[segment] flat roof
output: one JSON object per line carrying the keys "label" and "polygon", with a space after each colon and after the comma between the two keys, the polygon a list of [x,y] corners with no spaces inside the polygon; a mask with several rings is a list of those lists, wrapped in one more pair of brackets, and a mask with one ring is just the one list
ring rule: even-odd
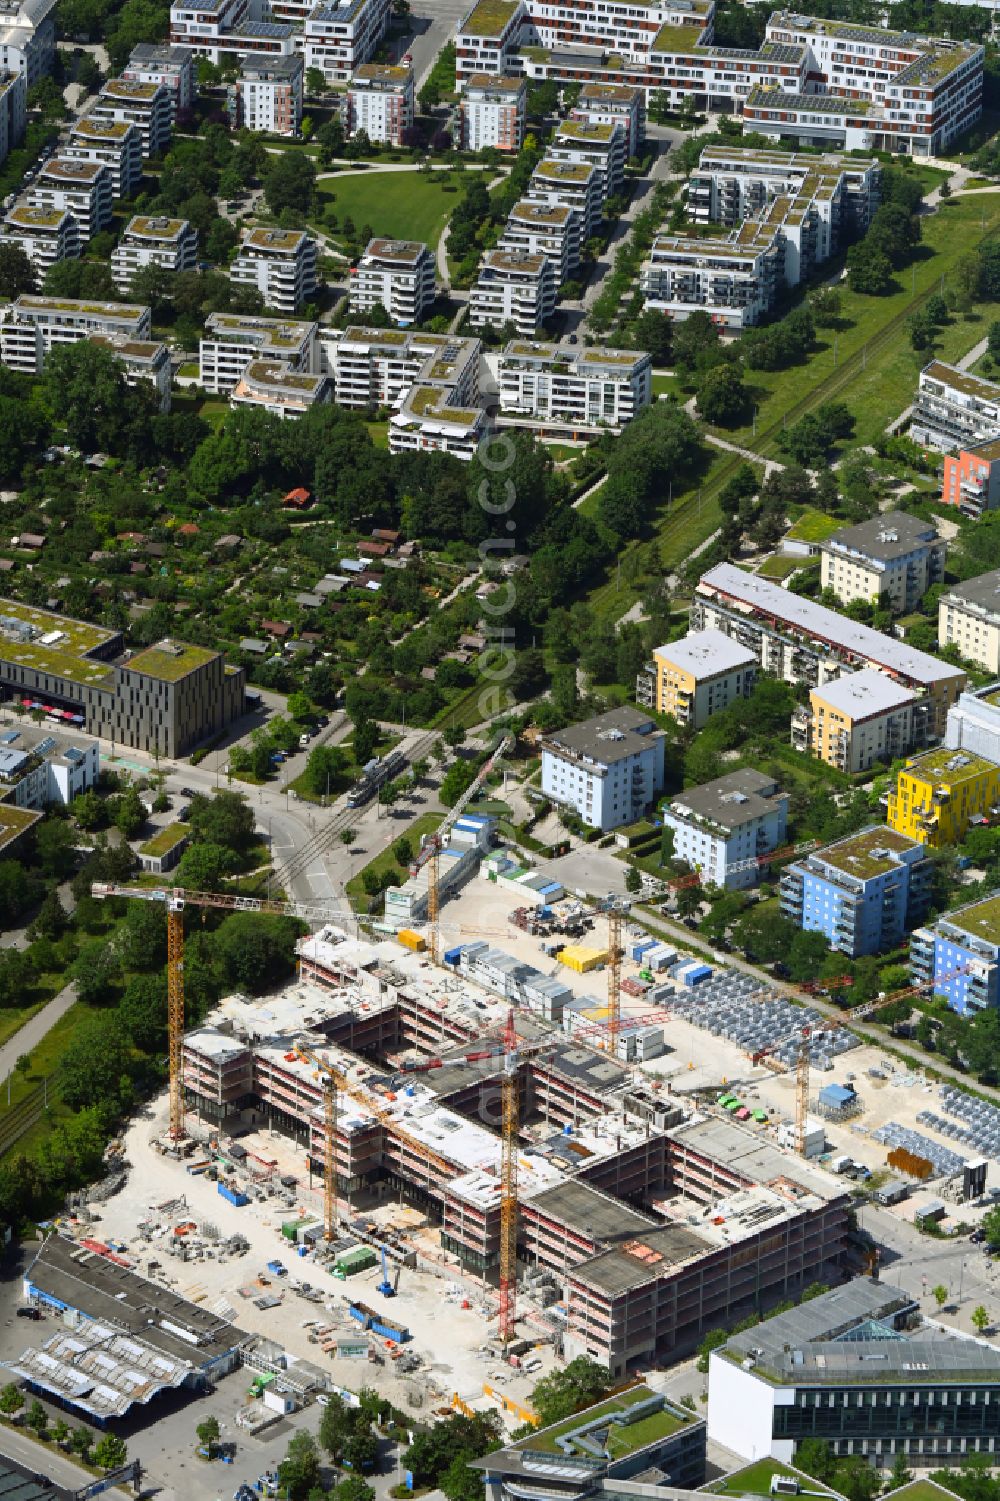
{"label": "flat roof", "polygon": [[248,246],[258,249],[270,250],[287,253],[295,253],[307,242],[308,237],[303,231],[266,227],[257,227],[244,232],[240,248],[241,252]]}
{"label": "flat roof", "polygon": [[[0,660],[67,678],[89,686],[108,683],[112,670],[109,662],[93,658],[90,654],[114,642],[120,633],[10,599],[0,599]],[[26,639],[18,639],[17,626],[28,628]]]}
{"label": "flat roof", "polygon": [[901,707],[916,700],[915,692],[875,669],[865,669],[858,672],[844,674],[832,682],[811,690],[811,697],[855,720],[860,720]]}
{"label": "flat roof", "polygon": [[888,512],[855,525],[838,530],[820,544],[822,549],[856,553],[880,561],[893,561],[907,556],[916,549],[939,539],[935,525],[901,512]]}
{"label": "flat roof", "polygon": [[692,816],[696,819],[708,822],[724,830],[730,830],[756,820],[775,810],[778,798],[784,795],[774,778],[751,768],[742,768],[706,783],[675,794],[669,804],[669,811],[679,817]]}
{"label": "flat roof", "polygon": [[994,383],[941,361],[932,361],[920,371],[921,382],[926,377],[937,381],[961,393],[987,402],[996,403],[1000,402],[1000,386]]}
{"label": "flat roof", "polygon": [[727,562],[708,570],[699,581],[698,590],[713,590],[776,620],[793,626],[842,651],[847,651],[924,685],[967,676],[964,672],[894,639],[780,587],[758,575],[753,575]]}
{"label": "flat roof", "polygon": [[610,764],[636,754],[652,746],[663,735],[649,714],[628,706],[623,706],[542,737],[542,748],[557,756],[567,754],[575,758],[587,759],[599,764]]}
{"label": "flat roof", "polygon": [[458,29],[459,34],[466,33],[484,36],[500,36],[518,9],[520,0],[478,0]]}
{"label": "flat roof", "polygon": [[757,664],[756,655],[720,631],[709,629],[692,632],[682,639],[654,649],[654,656],[663,662],[691,673],[698,679],[711,677],[724,672],[734,671]]}
{"label": "flat roof", "polygon": [[589,1234],[598,1242],[617,1239],[626,1234],[643,1234],[656,1227],[656,1221],[620,1200],[610,1197],[578,1179],[570,1179],[565,1182],[536,1194],[525,1202],[541,1214]]}
{"label": "flat roof", "polygon": [[571,1281],[581,1281],[612,1298],[650,1281],[677,1266],[717,1249],[717,1243],[708,1236],[686,1226],[677,1224],[644,1231],[634,1239],[619,1247],[609,1248],[567,1270]]}
{"label": "flat roof", "polygon": [[1000,614],[1000,569],[996,569],[950,587],[942,597],[944,603],[954,602],[959,605],[974,605],[992,614]]}
{"label": "flat roof", "polygon": [[953,911],[941,914],[934,924],[934,928],[950,927],[991,945],[1000,945],[1000,892],[994,892],[983,900]]}
{"label": "flat roof", "polygon": [[45,815],[40,811],[20,808],[6,803],[0,803],[0,852],[5,849],[19,838]]}
{"label": "flat roof", "polygon": [[975,777],[994,772],[996,764],[968,750],[940,746],[908,759],[904,769],[907,774],[937,784],[952,786]]}
{"label": "flat roof", "polygon": [[168,682],[176,681],[217,658],[219,653],[211,649],[168,638],[138,653],[123,665],[126,670]]}
{"label": "flat roof", "polygon": [[882,824],[865,830],[809,854],[805,863],[807,867],[815,861],[863,881],[899,867],[899,862],[894,856],[919,847],[915,841]]}

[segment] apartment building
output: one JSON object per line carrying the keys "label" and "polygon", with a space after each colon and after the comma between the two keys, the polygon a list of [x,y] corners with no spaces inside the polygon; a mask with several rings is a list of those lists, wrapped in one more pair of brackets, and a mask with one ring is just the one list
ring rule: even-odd
{"label": "apartment building", "polygon": [[710,717],[739,698],[749,696],[756,680],[758,664],[755,654],[718,630],[692,631],[682,639],[655,649],[652,660],[637,677],[636,696],[638,705],[671,715],[682,726],[697,730],[702,728]]}
{"label": "apartment building", "polygon": [[349,134],[364,130],[371,141],[397,145],[405,144],[404,136],[414,122],[414,85],[412,68],[369,62],[357,68],[351,78],[347,98],[347,123]]}
{"label": "apartment building", "polygon": [[93,333],[88,336],[91,342],[99,344],[110,350],[123,364],[127,383],[132,386],[150,385],[155,392],[161,413],[169,412],[172,398],[173,370],[170,354],[165,344],[151,339],[135,339],[119,331],[112,333]]}
{"label": "apartment building", "polygon": [[[77,734],[72,735],[59,733],[59,729],[71,730],[72,716],[50,715],[44,724],[7,728],[0,735],[0,806],[44,810],[50,803],[66,806],[97,783],[100,771],[99,742]],[[48,727],[50,720],[56,728],[55,733]]]}
{"label": "apartment building", "polygon": [[603,212],[602,177],[600,169],[586,162],[559,160],[548,154],[534,169],[525,195],[528,200],[549,206],[566,206],[575,210],[579,219],[581,243],[585,243],[599,229]]}
{"label": "apartment building", "polygon": [[570,279],[581,262],[580,216],[577,210],[567,205],[537,202],[522,198],[514,207],[509,215],[497,247],[502,250],[545,256],[552,262],[558,286]]}
{"label": "apartment building", "polygon": [[126,79],[113,79],[105,83],[90,111],[90,118],[96,121],[121,123],[135,125],[139,130],[144,158],[160,158],[169,147],[172,125],[171,94],[164,84],[138,82]]}
{"label": "apartment building", "polygon": [[1000,811],[1000,764],[971,752],[942,746],[907,760],[887,798],[887,822],[891,828],[919,842],[936,848],[961,843],[971,822],[992,820]]}
{"label": "apartment building", "polygon": [[464,405],[456,400],[453,388],[446,383],[419,383],[404,392],[398,410],[390,417],[388,443],[390,453],[443,451],[463,461],[471,461],[493,428],[485,408],[479,405]]}
{"label": "apartment building", "polygon": [[[317,5],[311,0],[304,0],[306,12],[303,29],[304,60],[306,69],[318,68],[330,84],[349,81],[357,68],[372,59],[386,31],[391,13],[391,0],[331,0]],[[285,7],[289,0],[272,0],[272,12],[278,15]]]}
{"label": "apartment building", "polygon": [[577,165],[593,167],[598,173],[598,192],[602,209],[608,198],[619,191],[623,182],[627,151],[627,139],[624,127],[621,123],[602,123],[569,119],[559,125],[547,147],[547,158],[552,161],[566,162]]}
{"label": "apartment building", "polygon": [[477,280],[472,289],[469,304],[469,320],[472,327],[492,326],[499,329],[510,322],[520,336],[529,337],[541,332],[555,311],[556,284],[553,264],[545,255],[496,249],[485,253],[481,261]]}
{"label": "apartment building", "polygon": [[173,273],[193,269],[197,261],[198,233],[187,219],[137,215],[131,219],[111,257],[111,277],[119,290],[127,289],[138,271],[151,264]]}
{"label": "apartment building", "polygon": [[627,705],[542,737],[540,742],[542,762],[541,791],[558,805],[572,808],[586,825],[606,832],[638,818],[663,788],[665,737],[649,716]]}
{"label": "apartment building", "polygon": [[88,114],[71,127],[69,141],[59,152],[64,159],[88,161],[106,165],[111,175],[113,199],[119,200],[133,196],[137,190],[142,176],[142,138],[138,127],[125,121],[96,120]]}
{"label": "apartment building", "polygon": [[302,231],[273,228],[257,228],[244,231],[239,251],[229,268],[230,280],[237,285],[254,287],[259,290],[266,306],[283,315],[294,315],[314,294],[318,286],[316,241]]}
{"label": "apartment building", "polygon": [[947,712],[965,685],[965,673],[882,633],[873,630],[726,562],[707,571],[697,585],[691,611],[691,628],[715,627],[755,652],[762,668],[790,682],[822,687],[843,672],[869,668],[881,671],[928,702],[928,738],[944,735]]}
{"label": "apartment building", "polygon": [[287,363],[253,359],[245,368],[229,397],[230,405],[252,407],[263,410],[284,420],[299,418],[313,407],[332,400],[333,385],[329,375],[291,371]]}
{"label": "apartment building", "polygon": [[375,239],[370,242],[352,273],[348,291],[349,306],[352,312],[367,313],[380,304],[393,323],[402,329],[420,321],[427,315],[436,298],[436,274],[435,259],[426,245],[421,242]]}
{"label": "apartment building", "polygon": [[192,9],[191,0],[174,0],[170,12],[170,42],[190,49],[195,56],[203,56],[215,64],[236,65],[252,54],[267,54],[274,57],[291,55],[296,49],[297,31],[292,23],[261,18],[255,0],[198,0]]}
{"label": "apartment building", "polygon": [[866,669],[844,674],[820,688],[810,689],[809,705],[800,705],[792,712],[791,735],[792,746],[848,773],[868,770],[879,762],[888,762],[927,742],[928,705],[911,690],[879,670]]}
{"label": "apartment building", "polygon": [[124,366],[126,380],[130,385],[153,384],[163,411],[169,410],[172,374],[169,353],[164,345],[150,339],[151,317],[150,308],[122,303],[102,303],[23,294],[0,313],[0,363],[32,375],[40,373],[50,349],[86,338],[103,344],[115,353]]}
{"label": "apartment building", "polygon": [[982,378],[935,360],[921,370],[911,418],[911,435],[916,442],[947,453],[1000,439],[1000,386]]}
{"label": "apartment building", "polygon": [[943,580],[947,544],[934,525],[899,511],[885,513],[857,525],[843,528],[819,544],[822,588],[832,590],[844,606],[856,601],[872,602],[897,614],[913,612],[928,589]]}
{"label": "apartment building", "polygon": [[925,985],[933,981],[933,994],[946,1000],[951,1009],[964,1016],[973,1016],[982,1010],[1000,1005],[1000,893],[994,891],[984,899],[946,913],[912,934],[909,955],[911,980],[914,984]]}
{"label": "apartment building", "polygon": [[940,647],[955,646],[962,658],[991,673],[1000,673],[1000,570],[993,571],[952,586],[940,597],[938,609],[938,638]]}
{"label": "apartment building", "polygon": [[42,77],[51,73],[54,61],[56,33],[55,18],[56,0],[3,0],[0,4],[0,75],[7,73],[20,75],[24,80],[24,96]]}
{"label": "apartment building", "polygon": [[715,323],[724,328],[738,330],[756,323],[771,309],[781,284],[783,267],[783,249],[773,233],[749,220],[738,233],[739,241],[702,240],[680,235],[658,235],[654,241],[649,259],[641,265],[640,284],[647,307],[681,322],[697,310],[708,311]]}
{"label": "apartment building", "polygon": [[943,480],[940,504],[954,506],[970,519],[977,520],[985,513],[1000,507],[1000,438],[960,447],[956,454],[945,454],[943,461]]}
{"label": "apartment building", "polygon": [[462,148],[471,151],[480,151],[490,148],[506,152],[518,152],[523,142],[526,114],[527,83],[523,78],[473,75],[467,81],[459,106]]}
{"label": "apartment building", "polygon": [[81,246],[111,223],[113,194],[111,174],[107,167],[99,163],[56,156],[43,165],[25,196],[31,206],[45,210],[64,211],[72,216],[78,228]]}
{"label": "apartment building", "polygon": [[673,833],[674,857],[701,874],[702,882],[727,890],[749,889],[758,884],[767,857],[784,844],[787,827],[788,797],[772,777],[753,769],[744,768],[678,794],[663,808],[663,825]]}
{"label": "apartment building", "polygon": [[761,217],[776,198],[790,198],[801,211],[815,211],[819,241],[815,259],[822,260],[839,248],[846,233],[852,237],[862,235],[879,203],[881,174],[879,161],[828,153],[822,156],[792,151],[766,150],[726,144],[706,147],[689,181],[688,210],[695,222],[739,225],[743,220]]}
{"label": "apartment building", "polygon": [[165,43],[138,43],[133,49],[121,76],[130,81],[162,85],[167,89],[171,105],[171,123],[176,122],[177,114],[193,107],[197,91],[192,50],[188,48]]}
{"label": "apartment building", "polygon": [[282,56],[252,53],[242,59],[239,77],[234,87],[235,117],[237,124],[253,131],[291,138],[298,136],[302,117],[304,64],[301,54]]}
{"label": "apartment building", "polygon": [[1000,683],[994,683],[982,688],[971,688],[962,693],[957,703],[949,710],[944,743],[949,749],[967,751],[991,761],[1000,762]]}
{"label": "apartment building", "polygon": [[931,862],[922,845],[885,826],[872,826],[791,863],[782,873],[780,884],[780,912],[802,930],[821,932],[833,948],[851,958],[887,952],[901,943],[906,933],[923,920],[929,907],[933,874]]}
{"label": "apartment building", "polygon": [[23,250],[31,263],[37,283],[41,283],[48,269],[59,261],[79,258],[81,253],[79,232],[75,220],[64,210],[34,207],[29,204],[21,203],[15,205],[4,217],[0,242],[18,246]]}
{"label": "apartment building", "polygon": [[0,165],[12,150],[21,143],[26,130],[27,88],[25,73],[13,72],[0,68]]}
{"label": "apartment building", "polygon": [[482,75],[509,76],[519,70],[519,49],[522,27],[527,18],[527,10],[522,0],[475,0],[471,10],[459,24],[456,34],[456,75],[458,87],[462,91],[469,78]]}
{"label": "apartment building", "polygon": [[582,85],[576,102],[570,109],[569,118],[595,124],[621,124],[625,131],[627,157],[632,158],[638,155],[646,134],[646,117],[645,94],[641,88],[605,83],[588,82]]}
{"label": "apartment building", "polygon": [[334,374],[337,404],[357,409],[397,405],[411,386],[447,383],[455,405],[468,408],[479,405],[479,374],[481,347],[479,339],[411,331],[349,327],[341,335],[324,327],[320,330],[322,368]]}
{"label": "apartment building", "polygon": [[585,431],[619,431],[652,401],[652,361],[648,353],[516,340],[510,342],[496,361],[500,408],[504,424],[541,426],[575,433]]}
{"label": "apartment building", "polygon": [[285,363],[292,373],[316,373],[318,369],[317,324],[313,322],[296,322],[283,319],[215,313],[209,316],[199,345],[200,384],[212,394],[227,394],[234,389],[248,364],[253,360]]}

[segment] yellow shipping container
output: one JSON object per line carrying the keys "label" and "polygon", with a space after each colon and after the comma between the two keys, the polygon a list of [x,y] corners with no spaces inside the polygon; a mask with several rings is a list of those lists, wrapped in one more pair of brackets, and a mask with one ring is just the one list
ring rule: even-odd
{"label": "yellow shipping container", "polygon": [[423,952],[426,947],[426,941],[423,935],[419,934],[412,930],[403,929],[398,932],[397,937],[398,941],[408,948],[417,952]]}
{"label": "yellow shipping container", "polygon": [[608,957],[608,950],[590,948],[580,945],[570,945],[560,951],[556,956],[559,962],[579,973],[585,973],[607,963]]}

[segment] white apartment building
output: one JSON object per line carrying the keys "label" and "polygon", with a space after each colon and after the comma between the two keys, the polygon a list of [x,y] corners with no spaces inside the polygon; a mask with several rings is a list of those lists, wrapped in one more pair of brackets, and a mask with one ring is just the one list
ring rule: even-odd
{"label": "white apartment building", "polygon": [[292,371],[286,363],[255,359],[247,365],[229,397],[230,405],[253,407],[263,410],[282,419],[297,419],[314,406],[332,400],[332,383],[328,375]]}
{"label": "white apartment building", "polygon": [[459,107],[461,124],[461,145],[464,150],[479,151],[489,148],[507,152],[517,152],[523,143],[526,113],[527,84],[524,78],[475,75],[467,80]]}
{"label": "white apartment building", "polygon": [[528,337],[540,333],[554,313],[556,298],[555,267],[545,255],[495,249],[486,253],[481,261],[477,280],[472,289],[469,304],[469,318],[472,328],[490,325],[499,328],[510,322],[521,336]]}
{"label": "white apartment building", "polygon": [[549,205],[561,205],[574,208],[579,216],[581,243],[585,243],[597,230],[601,222],[603,209],[601,172],[591,164],[556,160],[549,155],[535,166],[525,197],[529,200]]}
{"label": "white apartment building", "polygon": [[1000,438],[1000,386],[935,359],[921,370],[911,418],[911,435],[917,443],[948,453],[960,447],[964,449]]}
{"label": "white apartment building", "polygon": [[47,726],[18,726],[4,730],[0,743],[0,796],[5,806],[34,809],[42,809],[55,802],[67,807],[74,798],[95,785],[99,777],[100,761],[99,741],[88,737],[67,737],[50,731]]}
{"label": "white apartment building", "polygon": [[753,769],[742,769],[678,794],[663,809],[663,826],[674,834],[674,858],[682,861],[701,875],[702,882],[728,890],[748,889],[758,884],[761,867],[758,861],[784,844],[787,826],[788,798],[773,778]]}
{"label": "white apartment building", "polygon": [[421,320],[432,307],[436,294],[435,260],[425,243],[376,239],[370,241],[351,276],[348,295],[351,312],[368,313],[377,305],[381,305],[393,323],[404,328]]}
{"label": "white apartment building", "polygon": [[459,89],[463,89],[470,77],[482,75],[509,76],[520,70],[519,49],[522,29],[527,19],[527,9],[522,0],[477,0],[456,30],[456,76]]}
{"label": "white apartment building", "polygon": [[443,383],[413,385],[403,396],[398,411],[390,417],[388,443],[390,453],[438,451],[448,453],[462,461],[471,461],[491,429],[486,410],[480,405],[465,406],[456,401],[454,389]]}
{"label": "white apartment building", "polygon": [[652,401],[652,359],[645,352],[512,340],[499,357],[496,371],[503,425],[527,425],[562,429],[570,433],[610,431],[617,433]]}
{"label": "white apartment building", "polygon": [[25,134],[27,87],[25,74],[18,72],[5,72],[0,67],[0,165],[11,151],[20,144]]}
{"label": "white apartment building", "polygon": [[175,123],[178,112],[190,109],[193,105],[197,92],[192,51],[188,48],[165,43],[139,43],[133,48],[128,61],[120,76],[126,80],[143,83],[161,84],[167,89],[171,106],[171,121]]}
{"label": "white apartment building", "polygon": [[648,715],[626,705],[541,738],[541,792],[558,805],[573,808],[586,825],[606,831],[634,821],[652,804],[664,784],[665,737]]}
{"label": "white apartment building", "polygon": [[568,120],[559,126],[547,148],[548,160],[593,167],[599,175],[599,196],[602,209],[608,198],[618,192],[622,185],[627,155],[627,140],[624,126],[619,123],[603,123]]}
{"label": "white apartment building", "polygon": [[113,210],[113,188],[110,170],[102,163],[57,157],[49,160],[41,169],[25,195],[30,205],[45,210],[61,210],[70,214],[77,224],[81,245],[85,243],[111,223]]}
{"label": "white apartment building", "polygon": [[262,18],[259,0],[197,0],[192,7],[192,0],[173,0],[170,15],[170,39],[172,43],[190,48],[195,56],[203,56],[217,64],[236,65],[252,54],[266,54],[272,57],[287,56],[294,52],[300,35],[291,23]]}
{"label": "white apartment building", "polygon": [[560,204],[551,204],[522,199],[512,209],[498,244],[499,249],[547,256],[553,264],[558,285],[569,279],[581,262],[580,215],[575,208]]}
{"label": "white apartment building", "polygon": [[68,143],[59,150],[63,160],[89,161],[106,166],[111,174],[112,199],[119,200],[133,196],[137,190],[142,176],[142,138],[138,127],[125,121],[96,120],[90,116],[85,116],[72,126]]}
{"label": "white apartment building", "polygon": [[240,75],[235,87],[236,122],[252,131],[287,137],[298,136],[302,118],[304,64],[300,54],[273,57],[256,53],[243,58]]}
{"label": "white apartment building", "polygon": [[96,333],[89,335],[90,341],[108,348],[124,365],[127,384],[137,387],[145,383],[152,386],[157,396],[161,413],[169,412],[171,406],[173,375],[170,353],[165,344],[151,339],[134,339],[122,331],[112,333]]}
{"label": "white apartment building", "polygon": [[845,606],[857,600],[882,602],[898,614],[914,611],[927,589],[943,580],[946,544],[934,525],[901,512],[888,512],[855,526],[843,528],[819,544],[822,588],[831,588]]}
{"label": "white apartment building", "polygon": [[636,678],[636,697],[638,705],[671,715],[682,727],[700,730],[711,716],[751,693],[757,676],[758,663],[753,653],[720,632],[711,629],[691,632],[682,639],[655,649],[652,660]]}
{"label": "white apartment building", "polygon": [[454,404],[465,407],[479,405],[479,373],[481,346],[479,339],[406,330],[349,327],[342,333],[325,325],[320,328],[321,367],[334,374],[337,405],[359,409],[397,405],[410,386],[446,384],[451,391]]}
{"label": "white apartment building", "polygon": [[347,127],[350,134],[363,130],[373,142],[402,145],[404,133],[412,126],[414,117],[414,84],[412,68],[368,62],[356,69],[349,84],[347,100]]}
{"label": "white apartment building", "polygon": [[148,342],[151,330],[151,313],[148,307],[112,302],[105,303],[82,300],[55,299],[37,295],[23,294],[3,310],[0,320],[0,362],[28,374],[40,374],[50,348],[96,335]]}
{"label": "white apartment building", "polygon": [[[305,67],[319,69],[329,83],[347,82],[357,69],[372,58],[386,31],[391,13],[391,0],[334,0],[316,5],[312,0],[304,0],[306,7],[303,38]],[[276,15],[290,3],[298,4],[301,0],[272,0],[272,9]]]}
{"label": "white apartment building", "polygon": [[38,208],[25,203],[16,204],[4,218],[0,239],[4,243],[17,245],[24,251],[31,263],[38,285],[42,282],[49,267],[62,260],[79,258],[81,253],[80,238],[76,221],[65,210]]}
{"label": "white apartment building", "polygon": [[627,155],[631,158],[638,155],[646,134],[646,114],[645,93],[642,88],[618,84],[588,82],[582,85],[576,104],[570,109],[569,118],[595,124],[621,124],[625,130]]}
{"label": "white apartment building", "polygon": [[783,252],[773,233],[764,227],[748,224],[740,242],[696,239],[680,235],[660,235],[655,239],[649,259],[641,267],[640,284],[648,307],[681,321],[697,310],[709,311],[715,323],[735,330],[754,324],[772,307],[781,279]]}
{"label": "white apartment building", "polygon": [[26,92],[42,77],[51,73],[55,52],[55,18],[56,0],[0,0],[0,74],[7,72],[24,75]]}
{"label": "white apartment building", "polygon": [[316,242],[302,231],[273,228],[258,228],[245,231],[237,258],[230,265],[229,278],[234,284],[257,287],[267,306],[282,314],[295,314],[314,294],[317,287],[317,269]]}
{"label": "white apartment building", "polygon": [[212,394],[228,393],[235,388],[248,364],[255,360],[285,364],[292,373],[316,373],[318,369],[318,332],[316,323],[261,317],[216,313],[209,316],[199,345],[200,372],[199,383]]}
{"label": "white apartment building", "polygon": [[114,79],[106,82],[91,109],[90,116],[93,120],[111,122],[116,121],[135,125],[140,133],[143,157],[148,159],[162,156],[169,146],[171,133],[171,108],[170,95],[163,84],[137,82],[125,79]]}
{"label": "white apartment building", "polygon": [[168,218],[164,216],[136,216],[131,219],[111,257],[111,277],[119,290],[127,290],[138,271],[147,266],[154,265],[173,273],[193,269],[197,260],[198,234],[188,220]]}
{"label": "white apartment building", "polygon": [[[995,570],[950,587],[939,599],[938,630],[939,647],[956,646],[963,659],[991,673],[1000,674],[1000,570]],[[999,745],[993,759],[1000,759]]]}

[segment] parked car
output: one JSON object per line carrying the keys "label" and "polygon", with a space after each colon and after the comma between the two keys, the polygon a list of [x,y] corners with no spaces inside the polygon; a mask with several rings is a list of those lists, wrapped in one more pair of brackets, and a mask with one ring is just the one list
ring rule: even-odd
{"label": "parked car", "polygon": [[35,1321],[40,1320],[41,1316],[40,1310],[36,1307],[32,1306],[19,1306],[16,1311],[17,1317],[27,1318]]}

